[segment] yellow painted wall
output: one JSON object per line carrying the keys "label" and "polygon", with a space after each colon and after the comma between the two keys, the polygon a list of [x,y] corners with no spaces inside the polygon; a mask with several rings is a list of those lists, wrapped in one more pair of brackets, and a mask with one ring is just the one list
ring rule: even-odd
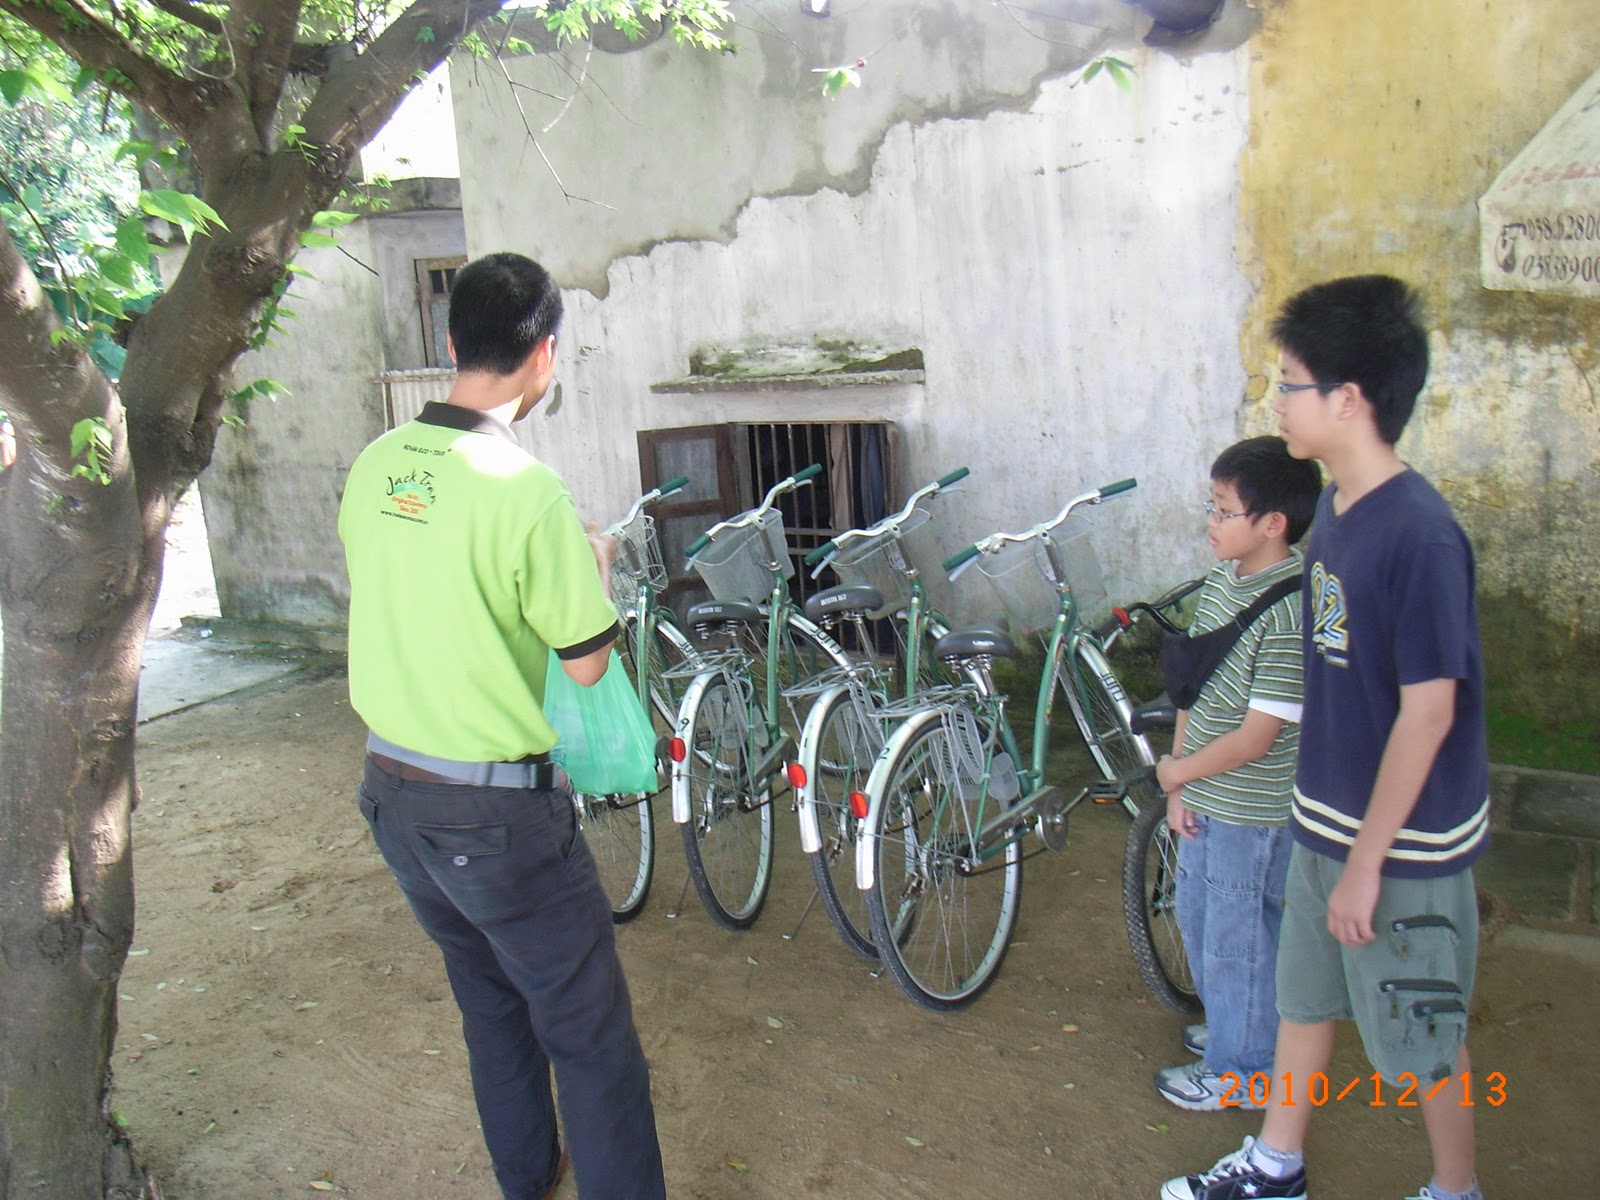
{"label": "yellow painted wall", "polygon": [[1479,281],[1477,201],[1502,169],[1600,64],[1600,10],[1592,0],[1258,0],[1264,25],[1251,43],[1251,133],[1241,165],[1241,255],[1259,289],[1240,346],[1251,381],[1241,425],[1251,433],[1273,428],[1264,390],[1275,353],[1265,331],[1277,304],[1304,284],[1339,275],[1381,270],[1411,280],[1427,299],[1432,329],[1432,374],[1400,448],[1451,500],[1476,546],[1491,677],[1532,705],[1552,700],[1551,671],[1564,676],[1554,692],[1596,710],[1594,674],[1600,655],[1600,300],[1486,290]]}

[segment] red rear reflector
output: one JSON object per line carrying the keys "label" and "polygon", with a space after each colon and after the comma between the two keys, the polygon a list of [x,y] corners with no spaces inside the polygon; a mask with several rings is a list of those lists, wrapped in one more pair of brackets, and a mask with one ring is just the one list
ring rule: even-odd
{"label": "red rear reflector", "polygon": [[797,790],[805,788],[806,783],[806,773],[803,765],[797,762],[790,762],[786,769],[787,777],[792,787]]}
{"label": "red rear reflector", "polygon": [[850,794],[849,801],[851,812],[857,819],[862,820],[866,819],[868,815],[869,805],[868,797],[863,792],[855,791]]}
{"label": "red rear reflector", "polygon": [[1131,618],[1125,609],[1119,607],[1115,607],[1111,610],[1113,616],[1124,629],[1131,625]]}
{"label": "red rear reflector", "polygon": [[684,762],[687,756],[686,742],[681,738],[676,737],[670,740],[669,753],[673,762],[678,763]]}

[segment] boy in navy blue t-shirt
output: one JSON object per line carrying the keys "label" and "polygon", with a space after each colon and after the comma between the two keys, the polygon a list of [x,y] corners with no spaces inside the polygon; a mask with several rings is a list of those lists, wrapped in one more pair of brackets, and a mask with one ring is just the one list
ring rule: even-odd
{"label": "boy in navy blue t-shirt", "polygon": [[1387,276],[1361,276],[1315,285],[1287,301],[1272,327],[1282,358],[1275,409],[1291,454],[1320,460],[1332,480],[1320,499],[1305,554],[1303,711],[1291,825],[1294,836],[1278,962],[1279,1033],[1262,1133],[1202,1175],[1174,1178],[1162,1188],[1163,1200],[1303,1200],[1307,1185],[1302,1153],[1309,1116],[1328,1097],[1313,1094],[1331,1059],[1336,1019],[1354,1019],[1376,1072],[1399,1092],[1409,1087],[1419,1100],[1432,1153],[1433,1177],[1413,1200],[1483,1200],[1474,1174],[1475,1139],[1465,1014],[1476,967],[1477,913],[1472,868],[1488,839],[1488,769],[1471,548],[1442,497],[1394,451],[1428,372],[1427,338],[1412,289]]}

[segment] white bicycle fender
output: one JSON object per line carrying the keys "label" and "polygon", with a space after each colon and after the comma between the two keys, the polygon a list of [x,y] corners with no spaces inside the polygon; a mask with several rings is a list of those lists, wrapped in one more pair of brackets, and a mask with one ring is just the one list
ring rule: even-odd
{"label": "white bicycle fender", "polygon": [[691,810],[690,777],[688,767],[688,758],[693,746],[691,734],[695,718],[705,691],[719,676],[718,671],[707,671],[695,676],[687,687],[676,718],[675,735],[686,743],[687,751],[683,762],[673,761],[671,767],[672,816],[675,823],[681,825],[689,823]]}
{"label": "white bicycle fender", "polygon": [[841,684],[824,692],[815,699],[808,713],[798,746],[797,760],[805,770],[806,783],[798,790],[797,803],[798,822],[802,849],[807,854],[817,854],[822,848],[821,834],[813,799],[813,781],[816,774],[817,742],[821,735],[822,715],[835,696],[849,691],[849,685]]}
{"label": "white bicycle fender", "polygon": [[875,860],[876,852],[874,831],[878,828],[884,791],[887,783],[888,765],[898,754],[902,746],[924,726],[941,719],[941,712],[935,708],[915,713],[896,728],[875,762],[866,786],[869,803],[869,811],[856,847],[856,883],[858,890],[867,891],[875,887]]}

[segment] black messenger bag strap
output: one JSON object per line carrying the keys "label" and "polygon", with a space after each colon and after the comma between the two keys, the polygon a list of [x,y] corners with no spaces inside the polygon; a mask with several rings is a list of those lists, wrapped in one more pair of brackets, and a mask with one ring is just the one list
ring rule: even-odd
{"label": "black messenger bag strap", "polygon": [[1233,627],[1232,635],[1227,641],[1227,645],[1230,649],[1234,641],[1272,606],[1280,600],[1302,589],[1302,577],[1297,575],[1281,581],[1266,590],[1245,609],[1236,614],[1231,623]]}
{"label": "black messenger bag strap", "polygon": [[1162,648],[1161,663],[1164,679],[1170,698],[1180,709],[1192,706],[1205,684],[1244,632],[1274,604],[1302,588],[1301,576],[1297,575],[1271,586],[1229,621],[1216,629],[1192,636],[1169,635]]}

